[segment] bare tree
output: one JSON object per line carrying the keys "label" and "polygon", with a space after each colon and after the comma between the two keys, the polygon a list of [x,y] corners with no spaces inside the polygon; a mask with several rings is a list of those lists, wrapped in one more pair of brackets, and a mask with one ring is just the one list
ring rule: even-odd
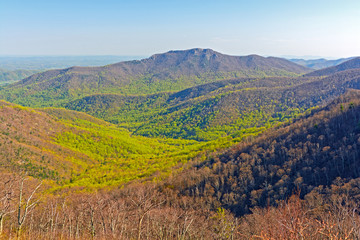
{"label": "bare tree", "polygon": [[137,231],[137,239],[139,240],[141,239],[142,225],[143,220],[146,215],[151,211],[165,202],[160,199],[160,195],[154,186],[141,186],[137,188],[136,188],[135,192],[130,198],[131,201],[137,213],[138,220]]}
{"label": "bare tree", "polygon": [[18,239],[20,238],[22,227],[28,215],[35,207],[39,202],[40,199],[35,199],[34,196],[36,192],[40,187],[43,183],[38,184],[30,193],[26,198],[25,194],[26,195],[24,191],[24,183],[26,179],[25,177],[21,177],[19,185],[19,200],[18,204],[17,225],[17,235]]}
{"label": "bare tree", "polygon": [[11,202],[14,196],[13,185],[13,179],[11,178],[1,184],[3,185],[1,186],[0,204],[0,237],[2,234],[3,230],[3,226],[4,218],[9,214],[16,211],[12,208],[11,203]]}

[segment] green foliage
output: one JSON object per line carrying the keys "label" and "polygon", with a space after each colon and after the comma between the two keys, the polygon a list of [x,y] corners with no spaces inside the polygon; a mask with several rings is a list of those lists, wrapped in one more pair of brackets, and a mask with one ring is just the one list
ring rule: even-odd
{"label": "green foliage", "polygon": [[[199,56],[195,54],[189,61],[194,67],[181,63],[170,68],[157,64],[157,57],[146,60],[123,63],[97,68],[87,68],[75,67],[67,69],[49,71],[34,75],[23,81],[0,89],[0,96],[8,100],[26,106],[50,108],[40,109],[58,119],[49,125],[58,130],[47,131],[50,127],[44,128],[41,136],[49,135],[44,142],[51,142],[51,147],[43,147],[53,157],[51,163],[56,163],[55,157],[67,163],[59,173],[65,185],[94,187],[111,186],[137,179],[152,178],[161,178],[167,175],[174,169],[200,153],[230,146],[246,137],[251,138],[280,123],[288,122],[312,108],[342,93],[346,86],[357,86],[355,79],[356,73],[344,73],[340,82],[339,77],[295,77],[296,74],[269,66],[239,69],[239,64],[232,62],[235,70],[225,71],[221,68],[214,70],[214,65],[209,65],[209,60],[205,57],[199,66]],[[22,137],[11,132],[11,128],[5,126],[2,130],[3,136],[12,136],[12,141],[23,142]],[[174,60],[169,52],[163,63],[171,65]],[[61,109],[59,107],[85,112],[99,119],[92,118],[88,115]],[[70,166],[74,168],[70,179],[68,171]],[[56,170],[60,167],[56,165],[52,170]],[[252,56],[255,60],[262,57]],[[155,67],[150,72],[149,66]],[[67,151],[66,156],[60,151]]]}
{"label": "green foliage", "polygon": [[67,126],[67,130],[60,132],[53,137],[53,141],[60,146],[70,150],[78,155],[84,155],[91,160],[86,162],[75,157],[67,160],[83,167],[77,170],[73,170],[71,176],[67,181],[63,183],[62,187],[73,186],[91,188],[102,188],[106,186],[116,186],[130,181],[144,179],[162,179],[170,174],[176,173],[175,167],[182,171],[181,166],[198,155],[210,151],[214,151],[228,147],[240,141],[245,137],[254,136],[263,131],[266,128],[256,128],[242,131],[235,137],[220,137],[215,140],[206,142],[200,142],[192,140],[175,139],[167,138],[150,138],[136,135],[132,135],[129,131],[112,124],[93,118],[87,115],[62,109],[47,108],[42,110],[56,117],[60,123]]}
{"label": "green foliage", "polygon": [[212,150],[229,145],[234,142],[229,139],[223,139],[209,143],[202,143],[191,140],[160,138],[149,138],[133,135],[127,130],[83,113],[63,109],[49,108],[38,111],[1,101],[0,114],[0,166],[5,169],[28,172],[26,174],[39,178],[44,178],[53,180],[63,187],[72,186],[79,186],[87,188],[101,188],[107,186],[117,186],[126,182],[139,179],[161,179],[175,171],[174,167],[181,171],[182,165],[202,152]]}
{"label": "green foliage", "polygon": [[[220,81],[199,86],[175,93],[165,93],[141,96],[128,96],[112,94],[100,94],[91,96],[65,104],[66,108],[84,112],[126,128],[135,134],[150,137],[163,137],[180,139],[190,139],[200,141],[210,141],[227,136],[237,136],[252,130],[252,128],[269,128],[277,123],[289,120],[304,112],[306,108],[300,106],[294,98],[283,98],[284,90],[273,86],[287,87],[293,85],[293,79],[286,78],[276,79],[261,79],[247,78],[241,79]],[[251,87],[261,85],[265,87]]]}
{"label": "green foliage", "polygon": [[[20,84],[11,85],[0,91],[0,96],[8,101],[26,106],[35,107],[57,107],[61,106],[67,102],[71,101],[95,94],[115,94],[132,95],[153,94],[167,92],[174,92],[183,90],[187,88],[217,81],[246,77],[254,77],[258,78],[269,77],[294,77],[299,74],[282,69],[265,67],[264,69],[258,67],[254,69],[244,67],[244,70],[230,71],[224,71],[204,69],[199,69],[199,72],[191,73],[194,69],[179,70],[175,68],[147,73],[140,72],[131,74],[125,73],[118,73],[116,65],[109,65],[91,71],[85,68],[81,69],[74,68],[66,69],[61,71],[55,70],[33,75],[24,82]],[[126,67],[133,68],[131,62],[124,63]]]}
{"label": "green foliage", "polygon": [[[71,150],[85,155],[93,160],[93,164],[87,164],[84,172],[73,173],[73,175],[69,181],[65,186],[79,186],[91,188],[109,186],[113,186],[133,180],[156,176],[158,178],[169,174],[172,168],[180,163],[184,163],[204,150],[205,144],[187,140],[176,140],[160,138],[159,139],[136,136],[131,136],[130,132],[112,125],[91,122],[83,119],[75,119],[65,118],[60,121],[70,127],[70,131],[61,132],[53,138],[56,143]],[[50,108],[45,111],[50,111]]]}

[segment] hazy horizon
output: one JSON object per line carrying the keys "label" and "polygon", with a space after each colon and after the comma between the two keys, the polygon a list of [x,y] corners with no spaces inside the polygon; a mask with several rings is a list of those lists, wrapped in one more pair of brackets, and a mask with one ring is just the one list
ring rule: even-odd
{"label": "hazy horizon", "polygon": [[[80,58],[78,57],[84,58],[86,57],[91,58],[112,57],[117,58],[115,57],[125,58],[128,60],[137,60],[146,58],[150,57],[155,54],[160,54],[166,52],[158,52],[148,55],[142,55],[144,56],[136,55],[100,55],[102,54],[96,55],[91,55],[93,54],[85,55],[34,55],[36,54],[30,55],[1,55],[0,53],[0,58],[60,58],[64,57],[69,58]],[[253,54],[258,55],[265,57],[276,57],[288,59],[298,59],[311,60],[322,59],[331,60],[343,58],[357,57],[357,55],[347,56],[343,57],[329,56],[322,56],[300,55],[263,55],[255,53],[243,55],[239,55],[231,54],[220,52],[221,53],[228,55],[238,56],[242,56],[253,55]],[[178,50],[190,50],[188,49],[175,49]],[[214,49],[211,49],[217,52],[219,52]],[[173,50],[168,50],[171,51]]]}
{"label": "hazy horizon", "polygon": [[210,48],[225,54],[236,55],[258,54],[264,56],[280,56],[284,55],[303,56],[307,55],[340,58],[360,55],[360,2],[353,0],[286,1],[282,0],[268,1],[263,0],[251,1],[226,1],[204,0],[194,1],[185,0],[163,1],[159,0],[151,1],[140,0],[130,1],[74,1],[64,0],[44,1],[5,0],[0,2],[0,55],[73,55],[78,56],[89,55],[146,56],[171,50],[188,49],[196,47]]}

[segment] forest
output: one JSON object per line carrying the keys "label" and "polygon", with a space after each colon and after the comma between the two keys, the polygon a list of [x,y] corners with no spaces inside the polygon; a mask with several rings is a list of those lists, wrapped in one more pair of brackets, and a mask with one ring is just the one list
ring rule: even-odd
{"label": "forest", "polygon": [[49,196],[49,183],[24,176],[15,176],[4,173],[1,189],[1,208],[0,223],[3,236],[11,237],[48,239],[52,238],[75,239],[91,238],[104,239],[155,239],[210,239],[353,239],[358,236],[360,216],[358,215],[360,171],[357,162],[359,156],[360,134],[360,92],[353,89],[323,108],[315,109],[308,115],[278,126],[255,137],[249,137],[225,151],[212,153],[204,161],[199,157],[187,163],[192,166],[183,170],[181,174],[173,174],[164,180],[156,182],[130,183],[123,187],[93,191],[74,191],[69,188],[58,189]]}
{"label": "forest", "polygon": [[125,62],[99,67],[74,67],[35,74],[16,83],[0,87],[0,118],[0,197],[0,237],[6,239],[247,239],[356,239],[360,234],[359,196],[360,170],[358,162],[360,154],[360,58],[354,58],[335,66],[314,71],[283,59],[253,55],[242,57],[227,56],[208,49],[194,49],[185,51],[172,51],[145,59]]}

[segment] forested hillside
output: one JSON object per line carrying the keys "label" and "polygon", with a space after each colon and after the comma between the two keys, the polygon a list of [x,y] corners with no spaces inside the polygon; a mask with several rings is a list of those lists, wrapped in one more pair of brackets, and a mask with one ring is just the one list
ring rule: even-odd
{"label": "forested hillside", "polygon": [[320,195],[331,193],[336,188],[347,188],[348,194],[353,200],[358,199],[358,187],[357,183],[360,179],[360,169],[359,165],[360,149],[360,92],[353,90],[334,101],[326,107],[312,111],[310,116],[301,118],[284,126],[266,132],[254,139],[248,139],[224,152],[198,164],[195,170],[190,170],[177,178],[171,184],[178,188],[181,194],[202,199],[207,204],[211,206],[222,206],[239,216],[250,212],[252,208],[259,206],[264,207],[276,204],[298,191],[301,197],[310,198]]}
{"label": "forested hillside", "polygon": [[319,106],[328,102],[344,93],[349,88],[360,89],[360,69],[353,69],[333,74],[327,77],[265,78],[246,78],[218,81],[197,86],[174,93],[165,93],[142,96],[127,96],[112,94],[101,94],[89,96],[66,104],[65,108],[85,112],[97,117],[124,127],[139,135],[156,137],[160,136],[190,139],[205,141],[212,140],[226,136],[239,136],[246,132],[257,132],[283,121],[293,118],[311,108]]}
{"label": "forested hillside", "polygon": [[119,185],[133,180],[168,176],[172,171],[176,171],[174,167],[186,162],[204,150],[213,150],[219,147],[229,146],[232,142],[229,138],[210,143],[199,143],[195,141],[147,138],[139,136],[132,136],[129,131],[83,113],[61,109],[51,108],[36,110],[5,102],[0,102],[0,150],[2,171],[17,173],[22,172],[39,179],[50,180],[52,187],[59,187],[66,186],[92,189]]}

